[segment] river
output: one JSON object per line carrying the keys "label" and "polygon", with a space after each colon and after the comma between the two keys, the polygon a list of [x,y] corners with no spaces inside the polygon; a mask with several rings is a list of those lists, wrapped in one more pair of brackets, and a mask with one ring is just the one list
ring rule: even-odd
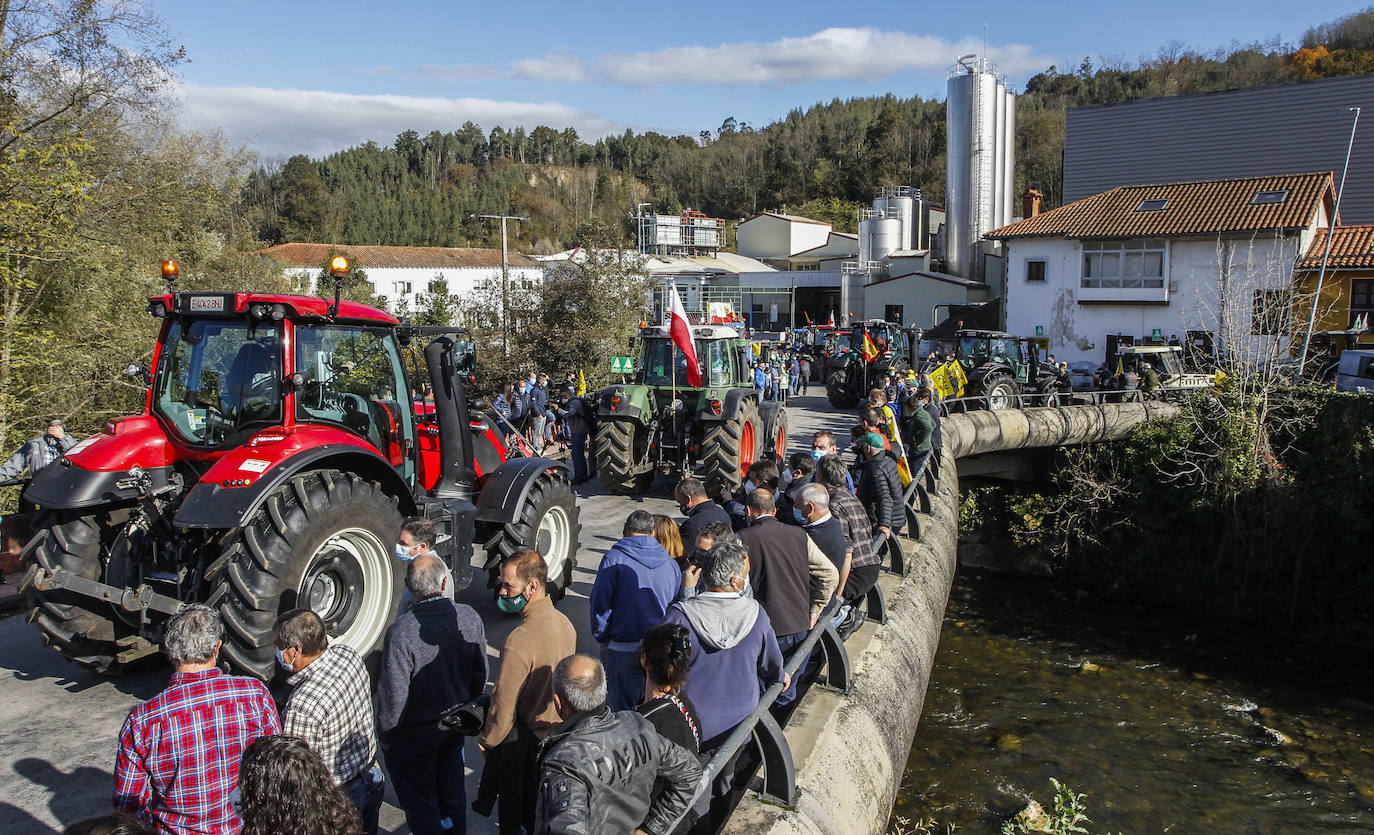
{"label": "river", "polygon": [[1017,576],[976,573],[961,568],[951,595],[925,707],[893,814],[910,820],[935,819],[940,834],[952,822],[959,832],[994,832],[1033,797],[1048,808],[1053,796],[1051,777],[1086,795],[1090,832],[1285,833],[1374,832],[1374,666],[1369,652],[1334,651],[1322,643],[1295,644],[1256,629],[1196,621],[1138,606],[1080,601],[1046,581]]}

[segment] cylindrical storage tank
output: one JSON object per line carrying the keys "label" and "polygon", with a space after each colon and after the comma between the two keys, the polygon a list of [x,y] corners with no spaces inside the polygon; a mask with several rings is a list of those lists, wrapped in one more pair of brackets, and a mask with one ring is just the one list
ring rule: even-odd
{"label": "cylindrical storage tank", "polygon": [[994,126],[994,154],[992,160],[994,170],[993,187],[991,198],[992,211],[989,217],[989,226],[982,231],[989,231],[1002,225],[1001,219],[1005,212],[1006,179],[1009,174],[1004,164],[1006,149],[1006,135],[1004,130],[1006,119],[1006,99],[1004,86],[999,82],[991,94],[995,113]]}
{"label": "cylindrical storage tank", "polygon": [[882,261],[896,251],[902,248],[902,235],[903,229],[901,219],[894,217],[874,218],[870,223],[871,240],[869,261]]}
{"label": "cylindrical storage tank", "polygon": [[858,226],[858,259],[861,263],[873,260],[871,256],[873,235],[872,225],[876,219],[864,219],[859,221]]}
{"label": "cylindrical storage tank", "polygon": [[1005,94],[1006,100],[1006,119],[1004,125],[1004,131],[1006,135],[1006,150],[1003,164],[1007,173],[1005,187],[1005,217],[1000,221],[999,226],[1011,223],[1015,208],[1016,192],[1014,176],[1015,170],[1016,126],[1016,95],[1008,90]]}
{"label": "cylindrical storage tank", "polygon": [[974,77],[965,72],[949,77],[947,85],[946,120],[947,147],[946,166],[945,268],[948,273],[965,277],[969,253],[968,245],[971,177],[971,120]]}
{"label": "cylindrical storage tank", "polygon": [[[980,72],[972,77],[976,89],[973,99],[973,144],[971,213],[968,232],[964,242],[965,246],[976,244],[985,232],[990,231],[993,214],[993,196],[996,185],[996,153],[998,81],[992,73]],[[976,273],[967,277],[976,278]]]}
{"label": "cylindrical storage tank", "polygon": [[914,201],[912,197],[906,196],[875,198],[874,203],[875,208],[884,208],[886,217],[895,217],[901,221],[901,228],[900,249],[914,249],[913,239],[915,234],[914,217]]}

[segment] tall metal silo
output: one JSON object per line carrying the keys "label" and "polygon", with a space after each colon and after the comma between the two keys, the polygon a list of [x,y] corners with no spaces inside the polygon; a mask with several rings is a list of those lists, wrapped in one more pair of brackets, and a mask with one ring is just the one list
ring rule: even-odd
{"label": "tall metal silo", "polygon": [[880,262],[893,252],[902,248],[902,223],[899,217],[889,217],[878,213],[886,211],[876,209],[860,210],[859,233],[859,261],[865,265],[871,262]]}
{"label": "tall metal silo", "polygon": [[1006,82],[983,58],[963,55],[949,73],[947,91],[946,269],[951,273],[981,280],[981,266],[975,256],[977,244],[985,233],[1010,222],[1014,171],[1014,119],[1015,97],[1006,89]]}
{"label": "tall metal silo", "polygon": [[873,207],[887,217],[896,217],[901,221],[902,227],[900,249],[916,249],[917,228],[918,221],[916,211],[920,193],[918,189],[907,186],[883,186],[878,189],[873,202]]}

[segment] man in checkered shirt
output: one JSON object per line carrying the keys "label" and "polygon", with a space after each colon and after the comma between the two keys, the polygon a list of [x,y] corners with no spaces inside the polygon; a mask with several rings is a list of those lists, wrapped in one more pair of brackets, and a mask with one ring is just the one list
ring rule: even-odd
{"label": "man in checkered shirt", "polygon": [[847,469],[838,455],[826,455],[817,464],[817,479],[830,492],[830,512],[839,523],[844,536],[848,555],[847,568],[842,571],[837,589],[842,605],[836,614],[837,626],[842,637],[847,638],[863,621],[855,606],[864,598],[877,582],[881,569],[881,555],[874,549],[871,522],[863,505],[846,485]]}
{"label": "man in checkered shirt", "polygon": [[175,671],[166,690],[131,711],[121,731],[115,770],[114,806],[155,824],[161,833],[193,832],[208,835],[235,835],[244,825],[232,804],[243,750],[257,738],[281,732],[276,708],[266,687],[256,679],[224,675],[216,666],[224,632],[219,614],[206,605],[190,605],[169,620],[162,646]]}
{"label": "man in checkered shirt", "polygon": [[310,609],[295,609],[280,616],[273,629],[279,663],[292,675],[287,682],[291,689],[282,711],[282,733],[302,738],[320,755],[336,781],[358,810],[366,835],[376,835],[384,790],[384,776],[375,760],[377,745],[369,675],[357,653],[345,644],[329,642],[324,622]]}

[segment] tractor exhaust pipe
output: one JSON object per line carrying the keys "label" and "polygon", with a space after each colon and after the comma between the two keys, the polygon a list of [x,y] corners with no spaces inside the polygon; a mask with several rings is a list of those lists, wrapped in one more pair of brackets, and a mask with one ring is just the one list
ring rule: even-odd
{"label": "tractor exhaust pipe", "polygon": [[454,339],[447,335],[439,335],[426,346],[424,353],[429,372],[440,436],[440,475],[430,494],[438,499],[471,499],[476,478],[473,466],[473,452],[466,400],[462,382],[458,377],[454,361]]}

